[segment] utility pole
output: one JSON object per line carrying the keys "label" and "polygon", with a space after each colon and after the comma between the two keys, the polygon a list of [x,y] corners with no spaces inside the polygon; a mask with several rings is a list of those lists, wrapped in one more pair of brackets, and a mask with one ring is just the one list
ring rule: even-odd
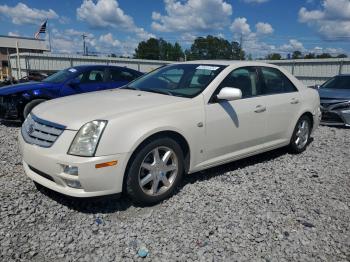
{"label": "utility pole", "polygon": [[81,36],[82,36],[83,42],[83,54],[85,57],[86,53],[86,45],[85,38],[88,36],[83,33]]}

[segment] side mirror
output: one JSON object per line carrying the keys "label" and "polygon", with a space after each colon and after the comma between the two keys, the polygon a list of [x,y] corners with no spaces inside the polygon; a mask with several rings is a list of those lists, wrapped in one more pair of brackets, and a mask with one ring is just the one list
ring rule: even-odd
{"label": "side mirror", "polygon": [[230,101],[237,100],[242,98],[242,93],[240,89],[231,87],[223,87],[217,96],[217,99],[221,100],[225,100]]}
{"label": "side mirror", "polygon": [[80,84],[80,80],[76,78],[74,79],[73,80],[69,82],[69,86],[71,86],[73,88],[77,88]]}

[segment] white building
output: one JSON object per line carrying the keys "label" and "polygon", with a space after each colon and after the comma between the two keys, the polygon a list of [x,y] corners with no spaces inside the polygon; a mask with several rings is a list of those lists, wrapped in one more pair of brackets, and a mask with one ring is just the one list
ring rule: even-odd
{"label": "white building", "polygon": [[8,36],[4,36],[0,35],[0,81],[10,74],[9,55],[12,54],[28,52],[33,53],[42,53],[50,51],[47,44],[45,40],[40,39],[20,37]]}

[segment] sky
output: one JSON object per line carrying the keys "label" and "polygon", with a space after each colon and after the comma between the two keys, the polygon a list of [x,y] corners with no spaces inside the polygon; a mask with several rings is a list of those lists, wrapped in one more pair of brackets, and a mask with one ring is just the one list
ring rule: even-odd
{"label": "sky", "polygon": [[125,56],[131,56],[140,41],[146,40],[151,37],[162,38],[172,43],[179,42],[183,49],[189,48],[195,37],[211,35],[222,37],[231,41],[242,41],[243,49],[255,58],[263,57],[270,53],[278,52],[284,56],[295,51],[319,53],[327,52],[334,55],[342,53],[350,54],[350,0],[141,0],[71,0],[49,1],[27,0],[18,1],[10,0],[0,0],[0,35],[33,37],[42,22],[48,19],[48,30],[50,34],[42,34],[40,38],[47,39],[51,38],[52,51],[59,53],[75,53],[83,51],[82,37],[83,33],[87,35],[86,41],[89,51],[104,54],[112,53]]}

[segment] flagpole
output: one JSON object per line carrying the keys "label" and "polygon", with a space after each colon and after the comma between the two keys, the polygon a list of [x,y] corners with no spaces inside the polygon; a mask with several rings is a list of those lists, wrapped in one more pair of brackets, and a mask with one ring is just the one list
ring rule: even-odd
{"label": "flagpole", "polygon": [[49,37],[49,44],[50,54],[52,52],[51,45],[51,32],[49,27],[48,18],[47,20],[47,26]]}

